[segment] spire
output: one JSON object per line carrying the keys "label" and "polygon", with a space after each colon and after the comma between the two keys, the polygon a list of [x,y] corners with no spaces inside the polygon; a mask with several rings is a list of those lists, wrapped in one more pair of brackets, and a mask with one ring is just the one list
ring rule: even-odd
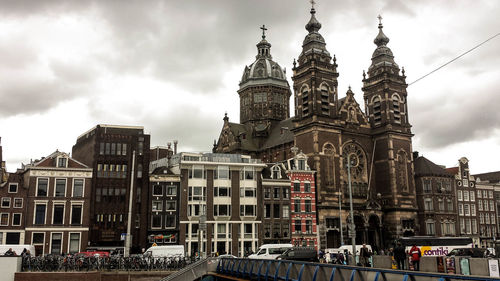
{"label": "spire", "polygon": [[259,28],[262,30],[262,40],[257,44],[258,52],[256,58],[260,58],[262,57],[272,59],[271,55],[270,54],[270,50],[271,44],[267,42],[265,32],[267,29],[264,24],[263,26]]}
{"label": "spire", "polygon": [[330,54],[326,49],[326,45],[325,41],[323,37],[319,32],[322,26],[320,22],[315,18],[316,11],[314,7],[315,1],[311,0],[311,4],[312,6],[310,12],[311,16],[309,22],[305,25],[305,29],[309,32],[304,39],[302,47],[303,47],[302,53],[299,57],[299,64],[300,64],[302,56],[307,53],[316,53],[324,55],[330,58]]}
{"label": "spire", "polygon": [[378,18],[379,22],[378,26],[379,32],[374,41],[377,47],[372,55],[372,63],[368,70],[368,75],[371,76],[374,70],[380,67],[390,66],[391,67],[397,68],[397,72],[399,72],[399,66],[395,63],[393,54],[391,50],[387,45],[389,41],[389,39],[383,32],[382,18],[379,14]]}
{"label": "spire", "polygon": [[374,40],[374,42],[378,47],[383,46],[384,46],[390,41],[388,37],[383,33],[382,17],[379,15],[377,18],[379,19],[379,23],[378,28],[379,28],[379,32],[377,36]]}
{"label": "spire", "polygon": [[311,14],[311,18],[304,28],[310,32],[308,33],[314,32],[318,32],[321,27],[321,23],[315,18],[315,14],[316,12],[314,6],[315,3],[314,0],[311,0],[311,7],[312,5],[310,12]]}

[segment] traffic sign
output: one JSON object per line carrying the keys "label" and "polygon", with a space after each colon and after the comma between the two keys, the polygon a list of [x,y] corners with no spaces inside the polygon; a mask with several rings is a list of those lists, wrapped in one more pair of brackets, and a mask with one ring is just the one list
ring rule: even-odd
{"label": "traffic sign", "polygon": [[121,233],[120,240],[122,241],[126,240],[127,233]]}

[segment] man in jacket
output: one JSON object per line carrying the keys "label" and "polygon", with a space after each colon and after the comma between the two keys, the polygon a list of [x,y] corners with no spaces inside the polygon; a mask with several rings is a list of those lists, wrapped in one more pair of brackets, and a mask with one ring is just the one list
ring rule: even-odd
{"label": "man in jacket", "polygon": [[415,271],[419,271],[419,263],[421,255],[421,252],[419,248],[415,245],[413,245],[409,252],[414,268]]}
{"label": "man in jacket", "polygon": [[396,259],[397,269],[402,270],[406,269],[405,268],[405,262],[406,256],[405,249],[402,245],[401,242],[398,242],[396,248],[395,246],[393,253],[395,261]]}
{"label": "man in jacket", "polygon": [[366,246],[366,244],[363,244],[362,248],[360,250],[360,259],[361,265],[365,267],[369,265],[369,260],[370,254],[369,250]]}

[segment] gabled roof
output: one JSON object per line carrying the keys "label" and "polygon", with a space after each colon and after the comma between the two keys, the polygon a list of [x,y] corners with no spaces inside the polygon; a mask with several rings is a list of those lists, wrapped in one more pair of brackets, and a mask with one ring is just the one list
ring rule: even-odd
{"label": "gabled roof", "polygon": [[455,175],[459,173],[459,167],[450,167],[452,168],[447,168],[445,169],[447,173],[451,175]]}
{"label": "gabled roof", "polygon": [[490,183],[496,183],[500,182],[500,171],[495,171],[497,172],[491,172],[473,175],[476,179],[477,181],[481,181],[482,182],[487,181]]}
{"label": "gabled roof", "polygon": [[37,160],[33,163],[25,166],[28,168],[33,167],[38,167],[45,168],[43,167],[52,168],[56,168],[56,162],[57,157],[61,157],[60,156],[68,158],[67,168],[89,168],[88,166],[70,157],[68,153],[62,152],[61,152],[57,150],[56,151],[45,157],[39,160]]}
{"label": "gabled roof", "polygon": [[229,122],[228,124],[230,130],[235,138],[239,138],[241,146],[241,149],[248,151],[256,151],[259,149],[258,148],[253,138],[253,135],[250,129],[246,126],[242,124]]}
{"label": "gabled roof", "polygon": [[171,171],[172,170],[165,166],[161,166],[156,168],[150,173],[153,175],[176,175],[175,173]]}
{"label": "gabled roof", "polygon": [[451,176],[445,169],[434,163],[428,159],[422,156],[419,157],[414,160],[415,176],[438,176],[449,177]]}

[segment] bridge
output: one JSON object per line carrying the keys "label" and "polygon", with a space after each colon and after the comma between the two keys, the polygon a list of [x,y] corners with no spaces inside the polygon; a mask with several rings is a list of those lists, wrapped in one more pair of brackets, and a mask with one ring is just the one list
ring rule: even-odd
{"label": "bridge", "polygon": [[244,280],[303,281],[432,281],[449,281],[458,280],[481,281],[499,281],[500,278],[496,278],[484,276],[477,276],[422,272],[418,271],[407,271],[354,266],[319,263],[314,263],[280,260],[261,260],[242,258],[208,258],[197,262],[161,280],[164,281],[193,281],[197,280],[206,281],[240,281]]}

